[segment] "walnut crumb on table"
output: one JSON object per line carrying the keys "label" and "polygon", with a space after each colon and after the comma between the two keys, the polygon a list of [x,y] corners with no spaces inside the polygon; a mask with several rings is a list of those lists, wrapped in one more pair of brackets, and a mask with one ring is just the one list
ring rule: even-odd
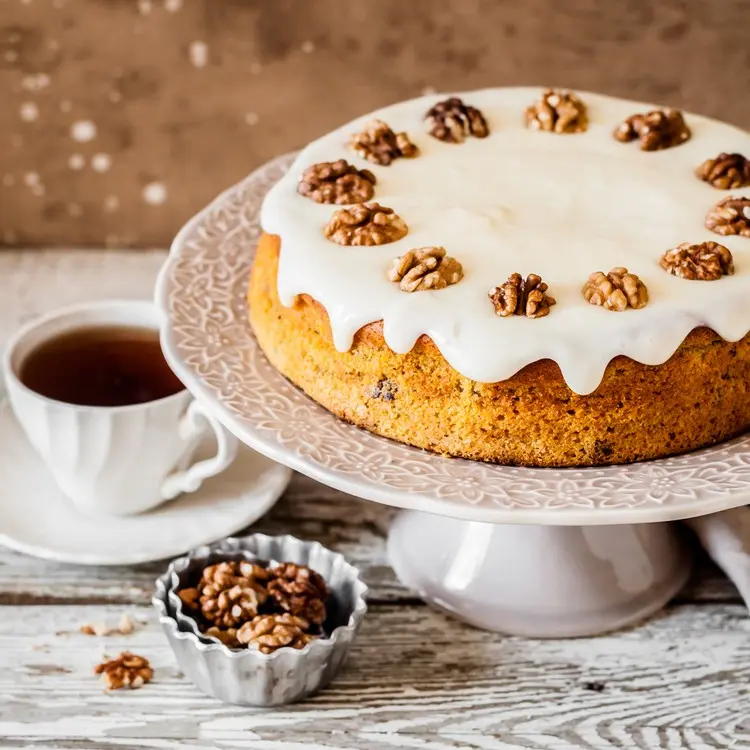
{"label": "walnut crumb on table", "polygon": [[135,624],[128,614],[123,614],[117,626],[112,627],[103,622],[91,623],[87,623],[80,626],[79,633],[86,635],[104,636],[117,635],[128,635],[134,632],[135,628]]}
{"label": "walnut crumb on table", "polygon": [[96,666],[94,670],[95,674],[101,675],[101,679],[107,690],[115,690],[124,688],[137,689],[153,679],[153,671],[148,660],[144,657],[136,655],[130,652],[123,652],[117,658],[103,662]]}

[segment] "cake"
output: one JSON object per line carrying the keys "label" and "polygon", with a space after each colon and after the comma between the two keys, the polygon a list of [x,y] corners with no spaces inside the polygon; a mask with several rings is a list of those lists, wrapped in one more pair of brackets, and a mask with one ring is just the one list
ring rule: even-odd
{"label": "cake", "polygon": [[750,426],[750,187],[750,134],[729,125],[675,110],[588,93],[528,88],[497,88],[446,96],[432,95],[390,106],[347,124],[307,146],[265,198],[261,213],[262,235],[256,251],[249,288],[250,319],[257,341],[274,367],[337,417],[382,436],[452,457],[526,466],[585,466],[634,462],[686,452],[737,436]]}

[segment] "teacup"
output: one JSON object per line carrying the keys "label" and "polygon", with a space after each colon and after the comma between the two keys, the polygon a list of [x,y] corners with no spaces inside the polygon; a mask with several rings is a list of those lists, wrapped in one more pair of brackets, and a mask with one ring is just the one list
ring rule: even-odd
{"label": "teacup", "polygon": [[[8,397],[13,411],[30,442],[45,463],[59,487],[78,509],[91,514],[125,516],[149,510],[181,493],[196,491],[204,480],[221,472],[235,459],[238,441],[183,388],[167,396],[143,402],[112,406],[89,406],[51,398],[29,387],[22,376],[24,366],[40,347],[64,336],[98,327],[125,327],[159,332],[159,313],[151,303],[136,301],[103,301],[62,309],[32,322],[14,335],[5,350],[4,368]],[[192,455],[197,445],[212,431],[216,437],[217,454],[209,459],[193,462]]]}

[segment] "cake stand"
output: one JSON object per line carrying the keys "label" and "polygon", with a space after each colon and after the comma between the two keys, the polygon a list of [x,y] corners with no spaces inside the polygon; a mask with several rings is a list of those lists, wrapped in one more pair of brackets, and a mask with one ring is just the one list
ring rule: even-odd
{"label": "cake stand", "polygon": [[376,436],[337,419],[285,379],[265,359],[248,324],[245,295],[252,258],[259,235],[258,214],[263,195],[292,162],[292,155],[275,159],[221,196],[181,229],[157,282],[156,300],[164,315],[162,343],[168,362],[187,387],[234,435],[259,452],[346,493],[404,509],[395,519],[388,539],[389,558],[401,581],[431,603],[478,627],[533,637],[585,636],[621,627],[658,610],[681,588],[690,572],[690,554],[676,519],[708,514],[750,502],[750,435],[688,455],[631,465],[577,469],[540,469],[499,466],[442,457]]}

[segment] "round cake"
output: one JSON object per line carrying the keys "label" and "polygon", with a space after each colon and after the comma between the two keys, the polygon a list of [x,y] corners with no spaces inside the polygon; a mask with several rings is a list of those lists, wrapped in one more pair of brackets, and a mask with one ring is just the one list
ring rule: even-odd
{"label": "round cake", "polygon": [[750,165],[750,134],[729,125],[670,109],[588,93],[527,88],[503,88],[416,99],[370,113],[308,145],[265,199],[260,217],[264,233],[256,251],[249,292],[251,325],[268,360],[283,374],[338,417],[380,435],[449,456],[527,466],[585,466],[646,460],[692,450],[744,433],[750,423]]}

